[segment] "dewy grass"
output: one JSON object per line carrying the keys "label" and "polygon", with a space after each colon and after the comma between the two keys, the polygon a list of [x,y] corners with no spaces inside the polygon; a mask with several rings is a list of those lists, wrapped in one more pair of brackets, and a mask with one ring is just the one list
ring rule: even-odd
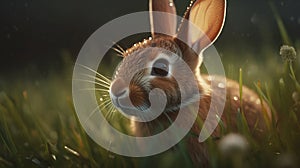
{"label": "dewy grass", "polygon": [[[56,167],[72,166],[77,167],[110,167],[114,166],[121,167],[152,167],[153,163],[158,166],[184,166],[190,163],[182,142],[176,149],[180,151],[178,155],[168,152],[155,156],[144,158],[131,158],[119,156],[103,149],[93,142],[82,129],[74,114],[75,114],[69,92],[65,97],[57,97],[56,93],[47,93],[47,100],[52,99],[65,102],[63,107],[55,107],[51,110],[45,108],[42,112],[34,111],[35,107],[27,107],[30,105],[34,105],[32,97],[36,94],[41,94],[41,93],[27,89],[28,96],[26,100],[22,94],[24,90],[20,90],[18,95],[2,92],[2,96],[0,104],[1,122],[1,145],[0,158],[0,165],[6,167],[17,167],[34,166],[41,167],[45,166]],[[246,156],[250,159],[243,163],[249,166],[258,167],[271,166],[275,161],[286,153],[295,157],[300,156],[297,140],[300,136],[297,132],[299,132],[299,122],[297,119],[300,113],[292,108],[295,104],[287,100],[292,96],[286,93],[284,96],[276,96],[279,90],[284,93],[288,92],[290,86],[283,80],[274,87],[265,87],[266,92],[265,94],[261,87],[256,85],[258,95],[269,104],[272,110],[277,112],[282,119],[279,124],[280,132],[275,129],[271,130],[270,135],[277,135],[266,141],[268,143],[252,141],[250,133],[246,131],[242,134],[248,139],[251,151]],[[209,154],[211,158],[211,163],[213,167],[221,167],[224,162],[219,154],[219,150],[217,144],[218,140],[209,139],[206,143],[209,144]],[[63,89],[62,85],[57,85],[57,79],[66,78],[57,74],[57,77],[46,79],[44,83],[43,88],[57,87]],[[240,76],[240,85],[248,81],[244,73],[236,71]],[[45,125],[43,115],[48,114],[48,119],[53,121]],[[238,119],[242,127],[247,125],[240,115]],[[281,74],[273,74],[274,81],[279,81]],[[122,122],[117,124],[126,128],[126,122]],[[230,128],[224,128],[224,134],[230,132]],[[279,104],[284,111],[278,111],[276,108]],[[47,107],[47,102],[44,102],[43,106]],[[240,90],[240,97],[244,93]],[[114,120],[111,122],[119,122],[120,120]],[[202,121],[197,121],[200,125]]]}
{"label": "dewy grass", "polygon": [[[1,167],[30,167],[34,166],[41,167],[115,167],[151,167],[154,165],[158,167],[183,166],[193,166],[190,162],[184,146],[184,142],[182,142],[175,148],[179,153],[166,152],[158,155],[144,158],[130,158],[117,155],[103,149],[93,142],[87,135],[82,128],[76,116],[72,104],[70,92],[61,96],[55,92],[44,95],[42,93],[52,87],[57,87],[59,91],[65,89],[66,84],[60,85],[57,79],[64,79],[68,78],[57,73],[57,75],[42,81],[44,87],[39,91],[34,91],[29,88],[34,86],[34,82],[30,84],[25,98],[23,94],[24,90],[15,91],[19,94],[13,94],[8,90],[1,93],[0,110],[1,118],[0,122],[1,126],[1,140],[0,163]],[[298,149],[299,129],[299,111],[291,107],[300,107],[294,101],[288,101],[292,98],[288,90],[293,89],[297,92],[294,83],[287,82],[288,80],[293,81],[288,74],[283,74],[289,78],[283,78],[282,74],[272,74],[272,79],[279,82],[271,85],[272,87],[265,86],[264,91],[261,85],[255,84],[258,95],[269,104],[274,115],[278,115],[280,119],[279,123],[272,126],[273,127],[268,134],[270,138],[260,142],[252,140],[251,134],[247,131],[242,131],[243,135],[248,141],[250,150],[247,154],[247,159],[243,164],[249,167],[262,167],[271,166],[281,157],[291,156],[291,164],[297,164],[300,154]],[[206,143],[207,145],[212,167],[222,167],[222,165],[231,165],[234,163],[227,163],[219,153],[218,140],[210,138]],[[46,101],[42,101],[42,106],[48,107],[36,112],[33,96],[44,100],[54,99],[58,102],[64,102],[62,107],[55,105],[49,108]],[[247,81],[247,74],[237,69],[235,73],[239,74],[239,82],[241,86],[245,83],[250,83],[254,81]],[[241,125],[241,130],[245,130],[246,123],[242,116],[242,110],[236,118]],[[225,136],[232,128],[226,128],[220,123]],[[124,121],[117,123],[120,127],[127,128],[127,123]],[[45,125],[45,113],[48,117],[49,123]],[[112,122],[118,122],[121,120],[112,118]],[[240,90],[240,97],[243,93],[242,88]],[[203,122],[197,119],[200,126]],[[18,85],[17,82],[9,85]],[[294,74],[295,80],[298,74]],[[278,90],[283,93],[279,95]],[[197,137],[197,135],[188,135]]]}
{"label": "dewy grass", "polygon": [[[7,86],[0,89],[0,167],[126,167],[192,167],[183,142],[173,150],[158,155],[141,158],[132,158],[117,155],[102,148],[90,139],[81,126],[76,116],[71,99],[71,75],[72,63],[65,63],[64,73],[55,72],[45,78],[28,79],[28,82],[17,78],[12,82],[8,82],[3,85]],[[249,143],[249,149],[246,160],[242,160],[243,167],[299,167],[300,155],[299,143],[300,135],[300,125],[299,121],[300,111],[300,100],[293,98],[291,94],[300,94],[298,73],[300,66],[296,66],[299,61],[287,61],[289,71],[278,73],[268,67],[256,65],[256,62],[247,64],[249,66],[254,65],[258,67],[258,72],[275,72],[258,74],[263,81],[262,83],[248,79],[247,68],[239,69],[239,61],[227,64],[229,75],[239,81],[240,87],[240,96],[244,95],[241,85],[250,83],[249,87],[255,87],[260,99],[266,101],[271,108],[273,121],[276,117],[280,119],[271,126],[270,132],[266,133],[268,138],[262,141],[254,141],[249,131],[245,131],[247,125],[243,116],[243,109],[238,113],[237,120],[240,124],[240,131]],[[219,140],[210,138],[205,142],[208,146],[208,153],[212,167],[216,168],[234,164],[221,155],[218,145]],[[281,18],[276,14],[278,24],[284,44],[291,44]],[[125,134],[128,127],[128,121],[113,118],[111,122],[121,128]],[[219,123],[224,136],[233,129],[229,127],[225,127],[223,123]],[[279,55],[274,55],[272,51],[267,50],[266,53],[275,57]],[[284,67],[283,63],[275,62],[277,67]],[[198,118],[196,122],[201,126],[204,122]],[[197,138],[199,135],[187,135]],[[176,150],[180,151],[177,153],[171,153]],[[112,71],[107,68],[103,71]],[[291,49],[288,53],[294,53]],[[244,102],[240,102],[241,108]],[[271,8],[276,7],[271,4]]]}
{"label": "dewy grass", "polygon": [[242,97],[243,97],[243,72],[241,67],[239,70],[239,87],[240,107],[238,109],[237,117],[238,129],[243,133],[246,135],[250,135],[250,133],[248,125],[245,117]]}

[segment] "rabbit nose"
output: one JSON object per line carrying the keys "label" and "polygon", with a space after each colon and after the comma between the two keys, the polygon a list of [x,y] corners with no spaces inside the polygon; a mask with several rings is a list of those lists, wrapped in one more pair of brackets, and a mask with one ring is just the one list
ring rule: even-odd
{"label": "rabbit nose", "polygon": [[124,81],[125,80],[119,79],[118,79],[114,81],[111,86],[110,91],[112,95],[112,96],[116,98],[121,97],[127,93],[128,91],[128,87],[126,87],[126,85]]}

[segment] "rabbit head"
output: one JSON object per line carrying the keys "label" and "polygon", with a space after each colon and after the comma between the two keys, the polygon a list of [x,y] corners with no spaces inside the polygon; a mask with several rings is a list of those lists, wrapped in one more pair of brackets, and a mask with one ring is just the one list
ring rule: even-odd
{"label": "rabbit head", "polygon": [[[175,112],[179,110],[180,106],[199,99],[199,96],[195,93],[205,94],[208,90],[200,75],[199,68],[202,62],[202,51],[214,42],[220,33],[223,26],[225,15],[225,0],[202,0],[192,1],[185,14],[178,31],[177,31],[177,24],[176,9],[172,0],[149,0],[151,29],[152,37],[136,44],[125,52],[123,60],[118,67],[115,73],[113,81],[110,87],[110,95],[113,103],[117,108],[125,113],[133,109],[146,110],[151,106],[151,102],[149,98],[150,91],[156,88],[160,89],[165,93],[166,104],[163,112]],[[193,75],[187,75],[187,70],[178,63],[179,58],[183,60],[188,66]],[[183,87],[179,88],[178,84],[178,80],[186,81]],[[154,11],[165,12],[169,15],[155,15]],[[168,35],[156,33],[158,29],[168,32]],[[193,87],[189,81],[196,80],[198,85]],[[174,75],[178,76],[179,78],[174,79]],[[198,34],[199,30],[204,33]]]}

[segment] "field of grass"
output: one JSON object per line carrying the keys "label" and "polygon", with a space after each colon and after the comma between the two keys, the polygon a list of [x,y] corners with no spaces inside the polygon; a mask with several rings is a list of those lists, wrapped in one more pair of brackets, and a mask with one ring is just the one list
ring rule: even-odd
{"label": "field of grass", "polygon": [[[76,117],[72,102],[71,85],[72,68],[74,63],[70,60],[67,52],[63,52],[63,70],[50,70],[43,74],[31,68],[28,73],[34,76],[21,76],[5,81],[1,79],[0,88],[0,142],[0,167],[141,167],[152,167],[156,165],[160,167],[192,166],[185,149],[183,142],[178,145],[178,152],[167,152],[154,156],[143,158],[133,158],[120,156],[103,149],[89,138],[81,127]],[[242,150],[242,147],[237,146],[237,151],[224,153],[219,145],[212,140],[207,140],[212,167],[258,167],[283,167],[288,166],[296,168],[300,159],[299,141],[300,135],[300,92],[297,80],[300,73],[299,58],[290,63],[281,59],[278,47],[278,53],[269,52],[270,55],[263,66],[252,61],[242,64],[238,62],[232,63],[230,59],[223,61],[228,77],[239,80],[254,90],[273,107],[273,111],[278,117],[278,123],[272,125],[272,131],[268,132],[266,140],[258,142],[251,138],[250,134],[241,130],[243,137],[247,139],[248,146],[247,150]],[[243,72],[242,81],[239,77],[241,67]],[[243,124],[242,118],[236,117]],[[225,130],[224,135],[231,131]],[[299,44],[294,47],[300,49]]]}
{"label": "field of grass", "polygon": [[[0,77],[0,167],[111,167],[191,167],[192,163],[187,153],[183,140],[175,147],[176,151],[168,151],[158,155],[142,158],[134,158],[117,155],[104,149],[91,140],[80,125],[73,106],[71,88],[74,61],[68,51],[62,51],[61,68],[53,67],[43,71],[30,67],[24,72],[20,73],[14,72]],[[225,143],[217,143],[212,138],[206,141],[209,151],[211,167],[250,167],[276,167],[281,168],[288,167],[295,168],[300,166],[300,88],[300,56],[296,57],[293,61],[281,59],[280,46],[276,49],[266,48],[261,55],[261,59],[245,52],[247,61],[235,59],[239,56],[230,49],[222,49],[222,59],[227,76],[246,85],[256,91],[260,97],[270,105],[273,114],[278,116],[278,122],[270,125],[271,129],[266,135],[266,139],[258,142],[243,128],[247,127],[242,117],[237,115],[237,119],[240,124],[239,128],[241,133],[237,138],[243,138],[240,143],[230,145],[226,144],[226,138],[230,130],[224,129],[219,141]],[[278,24],[282,37],[282,43],[291,45],[300,52],[300,41],[291,42],[279,18],[277,18]],[[119,122],[119,120],[112,120],[112,124],[121,127],[126,127],[126,122]],[[111,74],[112,68],[106,67],[107,72],[100,72],[106,74]],[[285,53],[286,56],[291,53]]]}

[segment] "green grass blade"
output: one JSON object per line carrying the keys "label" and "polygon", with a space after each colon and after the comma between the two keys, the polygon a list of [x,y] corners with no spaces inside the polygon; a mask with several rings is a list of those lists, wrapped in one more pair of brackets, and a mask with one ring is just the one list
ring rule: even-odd
{"label": "green grass blade", "polygon": [[288,33],[286,29],[282,19],[275,5],[273,0],[268,0],[269,4],[270,7],[272,11],[278,27],[280,32],[281,37],[284,44],[292,45],[292,41],[290,39],[288,35]]}

